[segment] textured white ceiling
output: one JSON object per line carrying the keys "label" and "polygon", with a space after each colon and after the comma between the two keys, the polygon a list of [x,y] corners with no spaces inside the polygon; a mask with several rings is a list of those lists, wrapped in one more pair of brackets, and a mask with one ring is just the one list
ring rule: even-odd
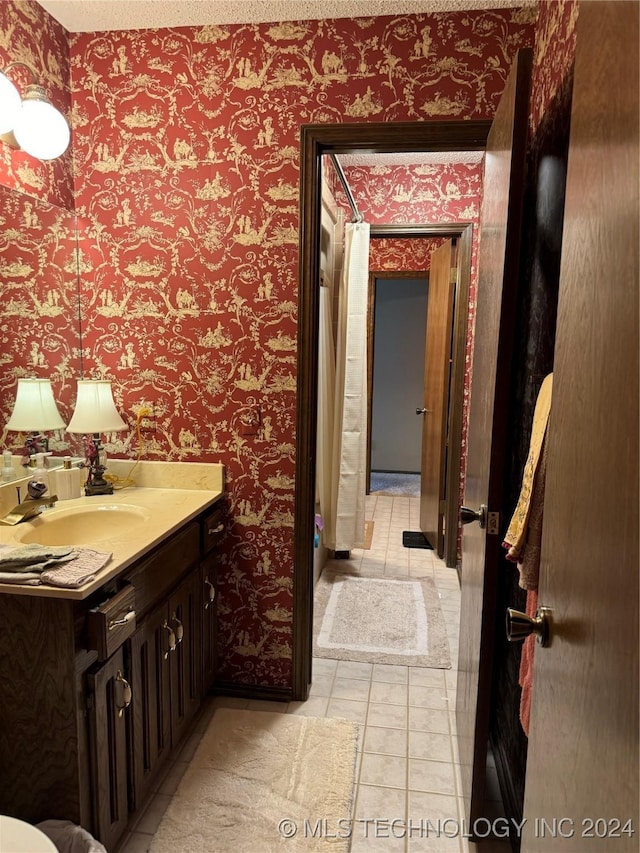
{"label": "textured white ceiling", "polygon": [[481,162],[485,152],[479,151],[462,152],[458,151],[449,152],[393,153],[380,153],[372,154],[362,152],[338,155],[339,162],[345,167],[362,167],[396,165],[404,166],[459,163],[476,164]]}
{"label": "textured white ceiling", "polygon": [[363,17],[534,5],[537,0],[37,0],[43,7],[70,32],[88,32],[238,23],[302,20],[348,17]]}

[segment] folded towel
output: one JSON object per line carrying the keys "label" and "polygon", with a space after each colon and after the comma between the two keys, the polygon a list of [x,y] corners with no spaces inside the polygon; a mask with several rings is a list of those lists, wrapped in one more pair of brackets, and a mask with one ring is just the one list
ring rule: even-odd
{"label": "folded towel", "polygon": [[41,577],[42,583],[65,588],[77,588],[94,580],[95,576],[109,561],[113,557],[111,553],[101,552],[85,548],[81,548],[76,551],[73,559],[60,565],[53,566],[42,572]]}
{"label": "folded towel", "polygon": [[6,583],[28,585],[39,585],[41,582],[41,572],[31,572],[27,571],[21,572],[0,572],[0,583]]}
{"label": "folded towel", "polygon": [[44,546],[34,543],[0,550],[0,571],[7,572],[42,571],[46,568],[58,562],[75,559],[76,552],[72,546]]}

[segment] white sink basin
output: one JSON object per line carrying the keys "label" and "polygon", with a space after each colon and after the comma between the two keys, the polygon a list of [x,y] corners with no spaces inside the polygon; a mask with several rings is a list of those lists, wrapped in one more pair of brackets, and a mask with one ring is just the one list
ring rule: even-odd
{"label": "white sink basin", "polygon": [[82,545],[91,546],[95,543],[108,539],[116,538],[120,535],[132,532],[135,528],[143,526],[150,517],[149,511],[143,508],[128,504],[109,505],[100,504],[89,507],[80,507],[46,510],[37,519],[22,523],[16,531],[16,538],[22,543],[36,543],[44,545]]}

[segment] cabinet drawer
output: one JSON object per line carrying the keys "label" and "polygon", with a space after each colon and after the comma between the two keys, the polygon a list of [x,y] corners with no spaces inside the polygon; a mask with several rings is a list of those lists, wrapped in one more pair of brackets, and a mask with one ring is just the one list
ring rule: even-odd
{"label": "cabinet drawer", "polygon": [[87,614],[88,648],[98,652],[99,660],[105,660],[113,654],[127,638],[133,634],[136,627],[135,590],[133,586],[127,585],[112,597],[96,608],[90,610]]}
{"label": "cabinet drawer", "polygon": [[224,506],[218,506],[207,516],[203,519],[202,526],[202,546],[203,556],[208,553],[219,544],[225,533]]}
{"label": "cabinet drawer", "polygon": [[133,585],[136,591],[136,610],[139,620],[154,605],[168,594],[168,593],[192,566],[198,563],[200,556],[200,524],[194,522],[181,530],[126,575],[125,580]]}

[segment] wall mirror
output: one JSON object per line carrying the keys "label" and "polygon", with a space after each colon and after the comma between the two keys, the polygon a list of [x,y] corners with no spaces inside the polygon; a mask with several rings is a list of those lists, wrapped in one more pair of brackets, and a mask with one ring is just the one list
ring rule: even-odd
{"label": "wall mirror", "polygon": [[[82,376],[82,336],[80,312],[78,262],[79,244],[76,213],[0,185],[0,420],[2,448],[18,453],[22,451],[21,434],[7,431],[5,426],[13,409],[18,379],[27,377],[51,379],[55,399],[64,422],[69,423],[76,391],[76,380]],[[50,435],[50,450],[57,456],[75,452],[69,434],[59,432]]]}

